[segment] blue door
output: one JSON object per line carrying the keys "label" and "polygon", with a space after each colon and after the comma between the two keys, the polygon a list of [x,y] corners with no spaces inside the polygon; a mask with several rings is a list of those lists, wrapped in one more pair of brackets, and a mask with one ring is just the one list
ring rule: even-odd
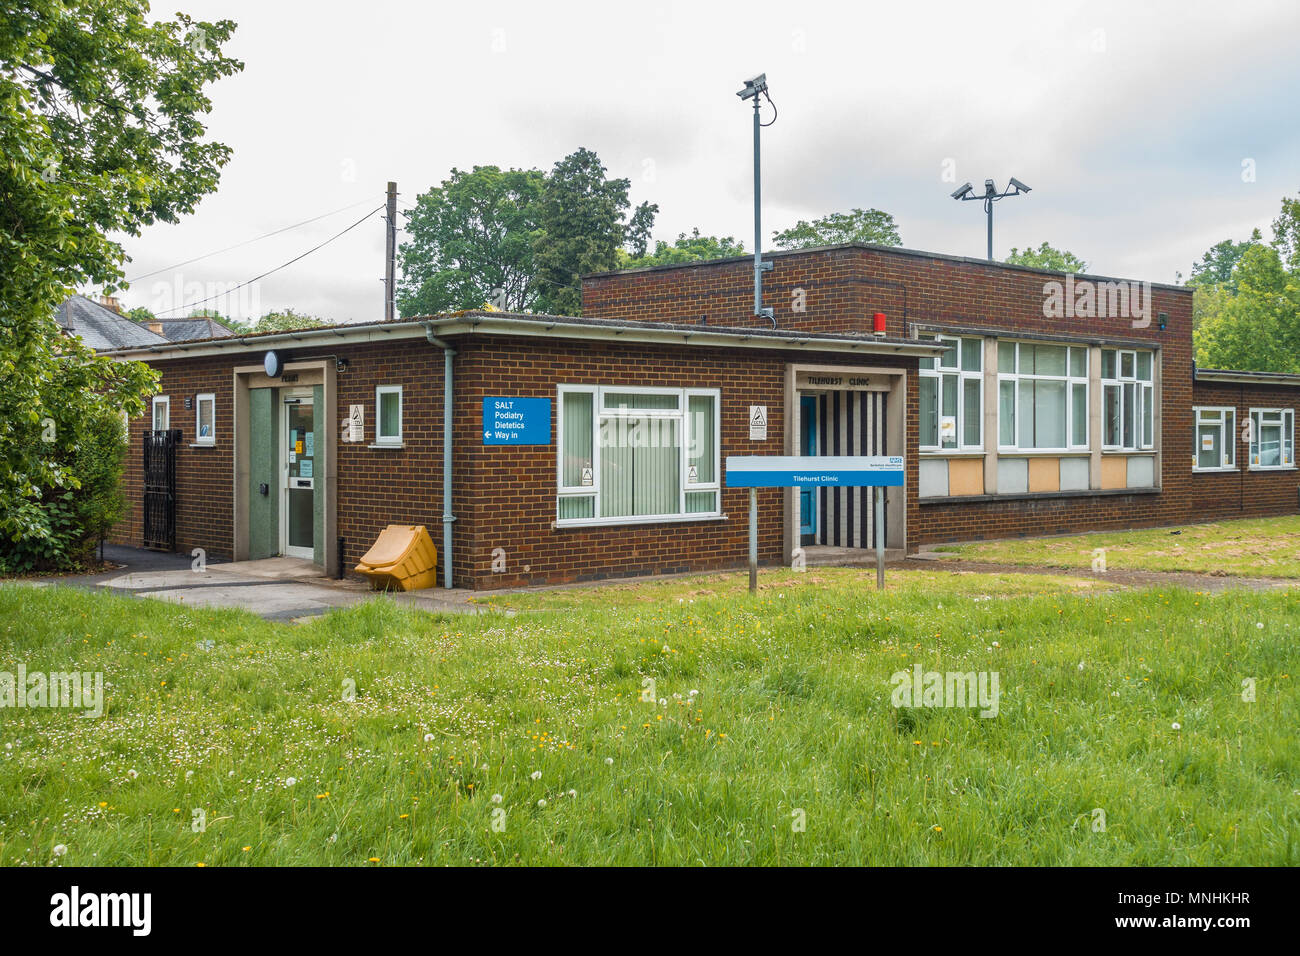
{"label": "blue door", "polygon": [[[804,456],[813,456],[817,454],[817,398],[813,396],[800,396],[800,454]],[[800,529],[801,543],[805,544],[814,543],[817,528],[817,496],[816,489],[801,490],[799,495],[800,505]]]}

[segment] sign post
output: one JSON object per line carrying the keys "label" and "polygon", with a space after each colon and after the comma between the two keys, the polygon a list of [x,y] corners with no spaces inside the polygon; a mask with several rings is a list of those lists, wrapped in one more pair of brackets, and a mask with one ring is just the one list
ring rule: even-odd
{"label": "sign post", "polygon": [[749,538],[749,591],[757,591],[757,544],[758,530],[756,489],[762,487],[875,487],[877,574],[878,589],[884,589],[884,487],[903,487],[904,461],[903,456],[729,456],[726,461],[726,483],[728,487],[748,487],[750,491]]}

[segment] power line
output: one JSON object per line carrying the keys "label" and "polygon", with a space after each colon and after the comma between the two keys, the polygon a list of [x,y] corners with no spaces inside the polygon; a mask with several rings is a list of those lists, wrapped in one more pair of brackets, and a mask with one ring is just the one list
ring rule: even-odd
{"label": "power line", "polygon": [[369,201],[364,199],[357,202],[303,221],[284,227],[218,250],[192,258],[158,270],[128,279],[127,283],[132,283],[200,261],[300,227],[357,207]]}
{"label": "power line", "polygon": [[227,296],[252,283],[260,280],[293,264],[337,239],[386,207],[382,204],[343,230],[318,245],[296,257],[276,267],[250,279],[234,287],[200,300],[154,315],[158,318],[189,309],[221,297]]}

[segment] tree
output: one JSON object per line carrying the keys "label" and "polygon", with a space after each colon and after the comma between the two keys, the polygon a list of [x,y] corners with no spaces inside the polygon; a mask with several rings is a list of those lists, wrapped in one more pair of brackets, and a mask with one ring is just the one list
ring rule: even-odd
{"label": "tree", "polygon": [[1248,249],[1263,245],[1260,231],[1255,228],[1249,240],[1238,242],[1226,239],[1216,244],[1204,254],[1200,262],[1193,264],[1187,284],[1203,290],[1215,286],[1223,287],[1235,293],[1237,287],[1232,277],[1234,269]]}
{"label": "tree", "polygon": [[152,311],[145,307],[137,307],[129,310],[125,313],[125,317],[138,323],[146,323],[156,321],[156,317]]}
{"label": "tree", "polygon": [[207,140],[203,117],[211,108],[204,88],[243,67],[220,52],[235,27],[231,21],[199,22],[179,13],[174,20],[149,21],[143,0],[27,0],[6,6],[0,16],[0,539],[0,547],[17,547],[51,539],[55,501],[81,485],[75,460],[76,423],[110,410],[139,416],[157,378],[147,366],[97,357],[78,340],[60,335],[54,316],[57,306],[78,286],[97,285],[110,292],[122,285],[124,253],[111,234],[138,235],[142,228],[157,221],[174,222],[214,188],[231,150]]}
{"label": "tree", "polygon": [[653,252],[636,256],[625,256],[620,263],[620,268],[632,268],[689,262],[744,255],[744,245],[731,237],[719,237],[702,235],[697,226],[690,235],[683,233],[671,244],[661,240],[657,241]]}
{"label": "tree", "polygon": [[332,324],[323,319],[308,315],[295,312],[291,307],[282,311],[265,314],[247,329],[251,333],[276,332],[325,327]]}
{"label": "tree", "polygon": [[538,170],[504,170],[494,166],[477,166],[470,172],[453,169],[449,180],[419,196],[406,226],[409,239],[398,250],[402,271],[396,298],[402,315],[429,314],[480,307],[487,301],[509,311],[529,311],[538,299],[534,243],[540,231],[538,215],[545,174]]}
{"label": "tree", "polygon": [[811,222],[801,220],[789,229],[774,233],[774,242],[778,249],[796,249],[855,243],[889,246],[899,246],[903,243],[892,215],[873,208],[865,210],[855,208],[848,213],[834,213]]}
{"label": "tree", "polygon": [[1071,252],[1057,249],[1044,240],[1037,249],[1026,247],[1023,251],[1013,247],[1005,260],[1005,263],[1071,273],[1078,273],[1087,271],[1087,263],[1081,260]]}
{"label": "tree", "polygon": [[1280,215],[1272,222],[1273,238],[1269,244],[1263,243],[1257,228],[1246,242],[1222,241],[1210,249],[1194,267],[1188,284],[1194,287],[1194,344],[1197,363],[1203,367],[1300,373],[1300,199],[1283,197]]}
{"label": "tree", "polygon": [[596,152],[581,147],[557,163],[545,182],[540,207],[540,233],[533,239],[540,293],[537,305],[541,311],[554,314],[579,315],[581,311],[580,275],[617,268],[619,250],[627,243],[645,243],[658,208],[648,203],[641,204],[627,221],[629,180],[608,178]]}

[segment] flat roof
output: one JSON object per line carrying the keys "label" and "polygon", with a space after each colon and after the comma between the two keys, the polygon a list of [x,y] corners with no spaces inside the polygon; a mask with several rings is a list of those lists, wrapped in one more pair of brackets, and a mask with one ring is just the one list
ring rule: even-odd
{"label": "flat roof", "polygon": [[799,331],[777,328],[679,323],[470,310],[465,312],[416,317],[388,322],[353,323],[278,332],[246,334],[113,350],[102,354],[124,359],[168,358],[259,351],[275,345],[312,345],[375,342],[390,339],[488,334],[634,342],[654,344],[781,349],[928,356],[942,353],[943,347],[909,338]]}
{"label": "flat roof", "polygon": [[1252,371],[1245,370],[1203,369],[1198,367],[1194,369],[1194,379],[1209,382],[1222,382],[1252,384],[1273,384],[1300,387],[1300,374],[1292,373]]}
{"label": "flat roof", "polygon": [[[763,252],[763,259],[851,250],[858,250],[916,258],[936,259],[990,269],[1017,271],[1059,278],[1070,277],[1101,282],[1143,282],[1144,280],[1123,279],[1090,273],[1073,273],[976,258],[912,249],[899,246],[887,246],[865,243],[845,243],[841,244],[786,250],[772,250]],[[673,270],[745,263],[753,263],[753,253],[747,255],[641,267],[584,274],[581,279],[590,279]],[[1188,286],[1154,282],[1147,282],[1150,287],[1192,295],[1194,289]]]}

